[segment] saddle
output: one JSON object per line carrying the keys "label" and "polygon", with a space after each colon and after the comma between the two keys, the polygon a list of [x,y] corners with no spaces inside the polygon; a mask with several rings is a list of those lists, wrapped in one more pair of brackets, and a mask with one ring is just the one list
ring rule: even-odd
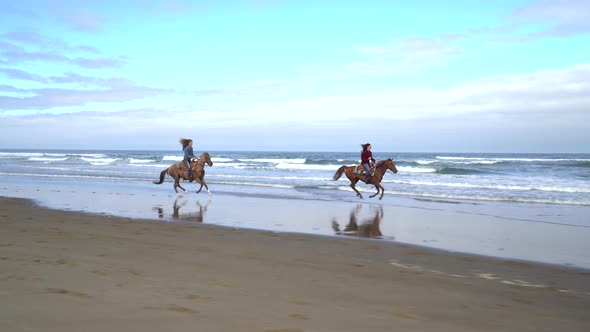
{"label": "saddle", "polygon": [[[365,175],[366,171],[362,164],[360,164],[355,167],[354,173],[360,175]],[[370,175],[373,176],[374,176],[375,172],[375,166],[372,162],[370,165]]]}
{"label": "saddle", "polygon": [[[176,163],[176,167],[183,171],[187,171],[185,164],[182,160],[181,162]],[[189,164],[190,164],[190,168],[192,169],[198,160],[198,158],[192,158]]]}

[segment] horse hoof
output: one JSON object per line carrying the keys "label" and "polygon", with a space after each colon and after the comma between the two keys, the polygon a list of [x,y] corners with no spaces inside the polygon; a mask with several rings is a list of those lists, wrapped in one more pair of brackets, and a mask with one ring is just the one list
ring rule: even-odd
{"label": "horse hoof", "polygon": [[190,192],[185,190],[184,193],[187,194]]}
{"label": "horse hoof", "polygon": [[211,191],[208,191],[208,195],[211,196],[212,195]]}

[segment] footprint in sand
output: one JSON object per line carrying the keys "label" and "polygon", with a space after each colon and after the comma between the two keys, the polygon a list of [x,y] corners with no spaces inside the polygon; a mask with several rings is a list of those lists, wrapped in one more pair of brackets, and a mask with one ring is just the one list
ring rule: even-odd
{"label": "footprint in sand", "polygon": [[110,273],[108,271],[102,270],[94,270],[90,271],[90,272],[100,276],[108,276]]}
{"label": "footprint in sand", "polygon": [[304,320],[308,320],[309,318],[308,319],[307,315],[298,313],[292,313],[294,314],[289,314],[289,317],[292,318]]}
{"label": "footprint in sand", "polygon": [[144,307],[144,309],[153,310],[161,310],[177,312],[182,313],[196,313],[196,311],[190,308],[180,306],[175,304],[173,304],[163,307],[154,307],[148,306]]}
{"label": "footprint in sand", "polygon": [[311,305],[311,302],[310,302],[303,300],[296,299],[292,299],[288,301],[290,303],[303,306],[307,306]]}
{"label": "footprint in sand", "polygon": [[59,294],[73,296],[83,298],[89,298],[93,297],[88,294],[80,292],[59,288],[47,288],[46,291],[51,294]]}
{"label": "footprint in sand", "polygon": [[213,299],[212,297],[199,295],[197,294],[189,294],[185,297],[190,300],[202,301],[205,302],[212,301]]}

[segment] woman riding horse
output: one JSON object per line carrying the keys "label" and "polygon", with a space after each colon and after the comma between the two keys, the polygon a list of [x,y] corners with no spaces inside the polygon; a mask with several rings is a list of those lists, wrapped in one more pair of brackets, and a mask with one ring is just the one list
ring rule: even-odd
{"label": "woman riding horse", "polygon": [[[200,192],[204,185],[209,195],[211,194],[206,183],[204,180],[205,169],[204,171],[205,164],[213,167],[213,163],[208,152],[204,152],[192,166],[191,168],[189,164],[189,173],[202,185],[196,193]],[[154,184],[159,184],[163,183],[166,175],[167,174],[174,178],[174,188],[177,194],[178,194],[177,188],[181,188],[186,194],[188,191],[180,185],[180,178],[186,180],[190,177],[182,170],[181,166],[185,161],[181,161],[176,163],[175,163],[160,173],[160,177],[159,181],[153,181]]]}
{"label": "woman riding horse", "polygon": [[[393,172],[393,173],[397,173],[397,169],[396,166],[391,158],[380,161],[376,164],[375,168],[375,172],[370,180],[370,184],[373,184],[377,190],[377,192],[369,197],[373,198],[381,192],[379,199],[382,199],[384,192],[384,187],[380,184],[386,171],[389,170]],[[357,190],[355,186],[358,181],[364,179],[366,175],[358,174],[356,170],[358,166],[348,166],[344,165],[339,168],[333,176],[333,180],[338,180],[344,172],[351,183],[350,186],[356,193],[358,197],[363,198],[361,193]]]}

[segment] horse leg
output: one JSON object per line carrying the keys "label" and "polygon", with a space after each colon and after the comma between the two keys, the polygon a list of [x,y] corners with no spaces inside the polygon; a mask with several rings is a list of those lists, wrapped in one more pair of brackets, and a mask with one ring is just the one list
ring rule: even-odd
{"label": "horse leg", "polygon": [[179,180],[177,176],[173,176],[174,182],[173,186],[175,191],[177,195],[179,194],[177,188],[179,185]]}
{"label": "horse leg", "polygon": [[206,189],[209,196],[211,196],[212,193],[211,192],[208,188],[208,187],[205,181],[204,180],[203,178],[202,181],[202,185],[204,185]]}
{"label": "horse leg", "polygon": [[198,194],[201,190],[204,185],[207,191],[208,195],[212,195],[211,194],[210,190],[209,190],[207,185],[203,178],[200,178],[199,181],[201,185],[198,191],[197,192]]}
{"label": "horse leg", "polygon": [[377,183],[378,184],[374,184],[377,191],[375,194],[370,196],[371,198],[377,196],[380,192],[381,190],[381,196],[378,198],[381,200],[383,196],[384,192],[384,187]]}
{"label": "horse leg", "polygon": [[357,190],[355,186],[358,181],[358,179],[355,179],[355,180],[351,182],[350,186],[356,193],[358,198],[359,196],[362,200],[363,198],[363,197],[361,193]]}
{"label": "horse leg", "polygon": [[178,187],[184,191],[184,193],[188,193],[188,191],[180,185],[180,177],[179,176],[175,177],[175,185],[174,183],[175,189],[178,195],[178,192],[176,188]]}

